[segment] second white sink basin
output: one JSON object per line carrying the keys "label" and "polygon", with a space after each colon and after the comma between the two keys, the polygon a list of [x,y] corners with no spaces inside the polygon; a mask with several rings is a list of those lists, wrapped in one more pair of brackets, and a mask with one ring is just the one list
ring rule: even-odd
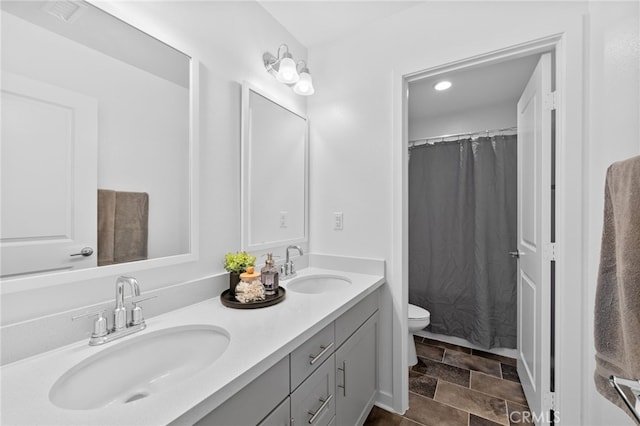
{"label": "second white sink basin", "polygon": [[309,294],[317,294],[342,290],[347,286],[351,284],[351,281],[346,277],[335,275],[326,275],[313,275],[305,276],[293,279],[286,284],[286,289],[295,292]]}
{"label": "second white sink basin", "polygon": [[74,410],[89,410],[103,407],[113,404],[125,404],[141,399],[170,388],[179,382],[188,378],[207,367],[223,354],[229,345],[230,337],[226,331],[220,328],[206,325],[188,325],[169,328],[146,334],[113,345],[90,357],[71,368],[58,379],[50,390],[49,397],[54,404],[62,408]]}

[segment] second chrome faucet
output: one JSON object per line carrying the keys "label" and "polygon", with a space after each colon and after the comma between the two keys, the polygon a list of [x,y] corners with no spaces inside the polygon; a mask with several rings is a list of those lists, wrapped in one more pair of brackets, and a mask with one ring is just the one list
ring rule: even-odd
{"label": "second chrome faucet", "polygon": [[297,245],[291,245],[286,248],[286,252],[285,263],[281,267],[281,276],[285,279],[290,278],[296,275],[296,271],[295,266],[292,260],[290,260],[290,250],[292,249],[297,250],[300,256],[304,255],[301,247]]}

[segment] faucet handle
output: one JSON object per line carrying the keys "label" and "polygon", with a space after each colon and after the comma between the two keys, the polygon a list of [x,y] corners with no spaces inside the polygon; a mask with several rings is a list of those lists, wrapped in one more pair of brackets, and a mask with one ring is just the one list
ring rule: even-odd
{"label": "faucet handle", "polygon": [[107,327],[107,321],[105,317],[104,318],[105,309],[101,309],[99,310],[90,312],[80,315],[72,317],[72,321],[79,319],[96,316],[98,317],[94,323],[92,338],[103,337],[108,334]]}
{"label": "faucet handle", "polygon": [[142,313],[142,308],[138,306],[138,302],[139,303],[146,301],[157,298],[159,296],[155,295],[153,296],[132,298],[132,302],[134,306],[131,311],[132,313],[130,325],[131,326],[142,324],[144,320]]}

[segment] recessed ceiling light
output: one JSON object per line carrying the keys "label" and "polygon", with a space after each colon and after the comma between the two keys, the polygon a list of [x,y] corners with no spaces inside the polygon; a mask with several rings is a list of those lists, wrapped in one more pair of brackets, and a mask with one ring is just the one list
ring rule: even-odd
{"label": "recessed ceiling light", "polygon": [[435,90],[440,91],[446,90],[450,88],[452,85],[453,84],[449,81],[444,80],[437,83],[433,86]]}

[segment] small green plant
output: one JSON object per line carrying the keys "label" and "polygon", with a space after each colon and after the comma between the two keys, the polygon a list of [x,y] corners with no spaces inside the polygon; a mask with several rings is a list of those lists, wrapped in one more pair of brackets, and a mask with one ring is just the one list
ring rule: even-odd
{"label": "small green plant", "polygon": [[224,264],[224,268],[229,272],[241,273],[245,271],[247,267],[255,265],[256,257],[251,255],[245,251],[234,253],[230,252],[226,254]]}

